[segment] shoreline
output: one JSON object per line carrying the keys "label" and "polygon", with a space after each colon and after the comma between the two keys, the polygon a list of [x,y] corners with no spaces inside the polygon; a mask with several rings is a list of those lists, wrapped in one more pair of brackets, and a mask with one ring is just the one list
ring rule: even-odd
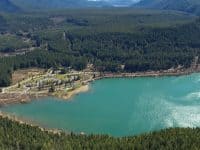
{"label": "shoreline", "polygon": [[86,84],[81,86],[74,89],[72,89],[68,91],[64,94],[59,94],[57,95],[53,93],[45,93],[29,94],[13,93],[0,93],[0,107],[2,107],[6,105],[17,104],[23,104],[28,103],[32,101],[41,99],[42,98],[49,97],[49,96],[69,101],[73,96],[80,94],[78,93],[83,93],[89,91],[89,83]]}
{"label": "shoreline", "polygon": [[[122,74],[116,73],[105,73],[102,75],[89,80],[83,85],[68,92],[68,94],[59,97],[51,94],[43,95],[39,95],[38,97],[29,95],[28,98],[28,100],[23,100],[17,101],[17,99],[14,103],[10,103],[6,104],[6,105],[18,103],[27,103],[32,101],[33,100],[38,100],[38,98],[41,98],[51,96],[63,99],[64,100],[69,100],[74,96],[80,93],[89,91],[89,83],[94,81],[96,80],[100,80],[106,78],[127,78],[146,77],[155,77],[172,76],[176,76],[189,75],[195,73],[199,73],[200,71],[200,70],[192,70],[194,71],[186,72],[168,72],[168,73],[160,71],[154,72],[156,71],[137,73],[120,73]],[[53,134],[57,134],[59,135],[64,131],[57,129],[45,127],[36,123],[32,122],[31,120],[27,120],[5,112],[2,112],[0,109],[0,117],[4,118],[8,118],[9,120],[17,122],[21,124],[29,125],[34,127],[38,127],[41,131],[45,131]],[[78,133],[81,134],[83,133]],[[1,102],[0,104],[1,106]]]}
{"label": "shoreline", "polygon": [[93,79],[96,80],[97,80],[105,78],[128,78],[145,77],[156,77],[173,76],[178,76],[189,75],[195,73],[200,73],[200,68],[193,70],[177,70],[173,71],[169,70],[155,71],[140,72],[130,73],[112,73],[106,72],[108,73],[104,73],[100,76]]}
{"label": "shoreline", "polygon": [[74,89],[75,90],[70,90],[65,94],[60,96],[58,95],[59,96],[51,95],[49,96],[52,96],[63,99],[64,100],[69,100],[74,96],[80,94],[78,93],[83,93],[89,91],[89,84],[85,84],[87,85],[83,85],[79,87]]}
{"label": "shoreline", "polygon": [[68,91],[64,92],[63,91],[65,90],[61,90],[54,93],[28,93],[0,93],[0,107],[5,105],[21,103],[28,103],[32,101],[33,100],[37,100],[37,99],[46,97],[51,96],[65,100],[69,100],[74,96],[78,94],[83,92],[87,92],[89,90],[89,86],[90,82],[92,82],[96,80],[100,80],[106,78],[127,78],[146,77],[155,77],[172,76],[176,76],[189,75],[193,73],[199,73],[200,71],[200,67],[198,64],[197,66],[186,69],[180,68],[176,69],[172,69],[156,71],[137,72],[133,73],[114,73],[106,72],[102,73],[98,72],[91,72],[89,73],[94,75],[96,76],[92,78],[81,83],[85,83],[76,88],[72,89],[68,89]]}
{"label": "shoreline", "polygon": [[0,109],[0,117],[3,118],[7,118],[7,119],[12,121],[15,122],[20,123],[18,124],[28,125],[32,127],[37,127],[42,131],[48,132],[49,133],[61,135],[61,133],[64,131],[57,129],[53,129],[53,128],[51,129],[46,127],[42,127],[42,126],[27,120],[21,118],[11,114],[4,112],[3,113]]}

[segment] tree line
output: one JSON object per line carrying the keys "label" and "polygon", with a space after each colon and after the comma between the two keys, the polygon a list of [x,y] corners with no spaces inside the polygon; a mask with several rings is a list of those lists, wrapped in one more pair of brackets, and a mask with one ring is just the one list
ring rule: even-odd
{"label": "tree line", "polygon": [[107,149],[114,150],[118,149],[149,150],[161,149],[178,150],[191,150],[200,149],[200,128],[193,129],[189,128],[181,128],[167,129],[155,132],[144,134],[137,136],[124,137],[118,138],[106,135],[82,135],[71,133],[67,134],[63,132],[56,134],[50,133],[46,131],[42,131],[37,127],[30,126],[25,124],[20,124],[14,121],[8,120],[10,119],[0,117],[0,149],[16,149],[14,150],[21,149],[42,150],[57,149],[62,150],[77,149],[75,150],[89,149],[93,150],[94,149],[100,150],[101,149]]}

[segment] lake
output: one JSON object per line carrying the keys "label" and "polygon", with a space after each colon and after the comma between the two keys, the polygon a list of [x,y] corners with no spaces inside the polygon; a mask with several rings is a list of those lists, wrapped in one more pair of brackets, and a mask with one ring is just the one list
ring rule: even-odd
{"label": "lake", "polygon": [[124,136],[135,135],[171,127],[200,127],[200,74],[197,73],[186,76],[170,77],[149,77],[127,78],[115,78],[98,80],[90,84],[90,90],[85,93],[81,93],[75,96],[69,101],[64,101],[54,98],[48,97],[41,100],[37,100],[27,104],[19,104],[11,105],[1,108],[1,111],[16,115],[16,116],[30,121],[43,127],[63,129],[67,132],[71,131],[77,133],[83,132],[87,134],[93,133],[96,134],[107,134],[115,136]]}

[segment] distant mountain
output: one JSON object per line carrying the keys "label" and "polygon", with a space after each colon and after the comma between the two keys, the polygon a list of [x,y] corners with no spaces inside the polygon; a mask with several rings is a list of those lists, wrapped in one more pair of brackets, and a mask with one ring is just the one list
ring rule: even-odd
{"label": "distant mountain", "polygon": [[130,6],[140,0],[11,0],[14,4],[25,9],[55,9],[72,8],[76,8],[93,7],[125,7]]}
{"label": "distant mountain", "polygon": [[99,1],[104,1],[105,3],[105,1],[111,5],[111,6],[116,7],[128,7],[134,4],[139,1],[141,0],[101,0]]}
{"label": "distant mountain", "polygon": [[144,8],[162,9],[169,10],[173,10],[182,11],[190,13],[192,13],[200,15],[200,0],[141,0],[141,1],[133,5],[133,7]]}
{"label": "distant mountain", "polygon": [[20,8],[18,7],[8,0],[0,0],[0,12],[15,12],[20,11]]}
{"label": "distant mountain", "polygon": [[99,7],[110,6],[110,4],[104,1],[97,1],[79,0],[11,0],[14,4],[25,9],[57,9],[70,8],[74,8],[91,7]]}
{"label": "distant mountain", "polygon": [[149,8],[156,9],[175,10],[182,11],[190,13],[192,13],[200,15],[200,0],[0,0],[0,11],[3,11],[14,12],[19,10],[19,8],[26,10],[37,9],[41,10],[48,9],[57,9],[74,8],[78,8],[97,7],[127,7],[132,6],[138,8]]}

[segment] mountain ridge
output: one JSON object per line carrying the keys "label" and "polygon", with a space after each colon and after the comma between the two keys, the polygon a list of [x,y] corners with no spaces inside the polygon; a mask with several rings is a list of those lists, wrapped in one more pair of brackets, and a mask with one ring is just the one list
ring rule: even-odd
{"label": "mountain ridge", "polygon": [[16,12],[21,11],[21,9],[11,2],[9,1],[11,0],[0,0],[0,12]]}
{"label": "mountain ridge", "polygon": [[73,8],[96,7],[103,7],[110,6],[110,4],[106,2],[101,1],[97,1],[79,0],[11,0],[14,4],[24,9],[30,8],[33,9],[58,9]]}
{"label": "mountain ridge", "polygon": [[9,0],[16,5],[25,9],[27,8],[36,9],[59,9],[68,8],[72,8],[97,7],[128,7],[137,2],[139,0]]}
{"label": "mountain ridge", "polygon": [[136,1],[126,0],[113,0],[109,1],[101,0],[0,0],[0,11],[7,12],[17,12],[23,10],[27,11],[32,10],[44,10],[53,9],[51,10],[57,9],[78,8],[87,8],[92,7],[96,8],[111,7],[122,7],[141,8],[157,9],[164,10],[169,10],[182,11],[187,13],[191,13],[196,15],[200,15],[200,1],[198,0],[141,0],[137,2]]}
{"label": "mountain ridge", "polygon": [[196,0],[141,0],[141,1],[133,5],[132,6],[136,8],[146,8],[155,9],[172,10],[181,11],[189,13],[194,13],[192,14],[200,15],[200,1]]}

